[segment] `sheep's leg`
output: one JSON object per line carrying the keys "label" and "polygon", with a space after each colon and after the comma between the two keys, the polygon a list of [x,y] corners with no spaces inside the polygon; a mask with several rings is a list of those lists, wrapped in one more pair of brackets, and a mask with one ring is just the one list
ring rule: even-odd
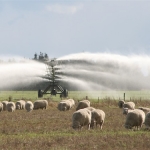
{"label": "sheep's leg", "polygon": [[102,120],[100,124],[100,128],[102,131],[102,128],[104,121]]}

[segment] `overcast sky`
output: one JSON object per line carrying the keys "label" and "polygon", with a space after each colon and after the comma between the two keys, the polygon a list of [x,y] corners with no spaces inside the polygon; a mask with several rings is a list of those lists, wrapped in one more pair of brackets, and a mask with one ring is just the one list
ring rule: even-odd
{"label": "overcast sky", "polygon": [[0,55],[15,55],[29,58],[33,58],[35,51],[38,55],[40,52],[47,53],[51,57],[59,57],[74,53],[87,52],[95,53],[100,52],[116,53],[122,55],[139,54],[143,53],[150,54],[150,1],[143,0],[139,1],[133,0],[116,0],[118,1],[111,0],[107,1],[85,0],[18,0],[0,0]]}

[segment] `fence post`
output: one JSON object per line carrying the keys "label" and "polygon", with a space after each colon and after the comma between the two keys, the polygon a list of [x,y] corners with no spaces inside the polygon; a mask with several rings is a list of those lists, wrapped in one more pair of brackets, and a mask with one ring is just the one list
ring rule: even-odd
{"label": "fence post", "polygon": [[124,94],[124,102],[125,100],[125,92]]}

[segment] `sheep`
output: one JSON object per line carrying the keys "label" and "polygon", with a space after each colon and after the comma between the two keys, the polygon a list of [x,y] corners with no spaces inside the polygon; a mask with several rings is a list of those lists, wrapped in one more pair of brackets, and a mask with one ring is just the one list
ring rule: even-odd
{"label": "sheep", "polygon": [[57,109],[58,107],[58,110],[63,111],[69,110],[71,107],[71,102],[66,100],[67,101],[63,101],[59,102]]}
{"label": "sheep", "polygon": [[3,104],[4,103],[0,102],[0,112],[4,111],[3,110]]}
{"label": "sheep", "polygon": [[90,107],[90,101],[88,100],[81,100],[83,101],[79,101],[78,106],[77,104],[76,110],[82,109],[88,107]]}
{"label": "sheep", "polygon": [[16,109],[25,109],[25,101],[24,100],[20,100],[16,102]]}
{"label": "sheep", "polygon": [[135,110],[139,110],[138,109],[134,109],[134,110],[127,108],[123,108],[123,115],[127,115],[130,111],[131,112]]}
{"label": "sheep", "polygon": [[34,103],[34,109],[33,107],[34,110],[39,109],[45,109],[43,108],[47,109],[48,105],[48,101],[46,100],[36,100]]}
{"label": "sheep", "polygon": [[150,112],[148,112],[145,117],[145,122],[144,123],[146,127],[146,129],[150,129]]}
{"label": "sheep", "polygon": [[72,128],[75,129],[81,129],[82,127],[87,125],[88,127],[88,129],[90,129],[91,119],[91,111],[87,109],[80,109],[76,111],[75,111],[72,116]]}
{"label": "sheep", "polygon": [[3,107],[3,111],[6,111],[7,109],[7,107],[8,101],[2,101]]}
{"label": "sheep", "polygon": [[26,108],[27,112],[31,112],[33,110],[33,106],[34,107],[32,102],[31,101],[27,101],[25,104],[25,110]]}
{"label": "sheep", "polygon": [[150,113],[150,108],[144,107],[138,107],[138,109],[143,110],[145,113],[146,115],[149,111]]}
{"label": "sheep", "polygon": [[58,110],[63,111],[65,111],[71,109],[75,104],[74,100],[73,99],[69,99],[67,100],[63,100],[58,103],[58,108],[57,106]]}
{"label": "sheep", "polygon": [[14,112],[16,108],[16,107],[14,102],[8,102],[7,106],[5,107],[7,107],[7,111],[10,112]]}
{"label": "sheep", "polygon": [[75,106],[75,101],[72,99],[68,99],[68,102],[69,100],[71,104],[71,108]]}
{"label": "sheep", "polygon": [[124,100],[120,100],[118,103],[119,108],[124,108],[122,107],[126,108],[133,109],[135,108],[135,103],[133,102],[125,102]]}
{"label": "sheep", "polygon": [[139,127],[141,128],[145,120],[145,114],[142,110],[138,109],[136,109],[134,110],[133,111],[128,113],[126,117],[126,121],[124,125],[126,127],[124,128],[131,129],[134,127],[137,127],[137,131]]}
{"label": "sheep", "polygon": [[95,127],[94,126],[94,123],[96,123],[96,128],[98,124],[100,127],[101,130],[104,123],[105,117],[105,112],[104,111],[99,109],[94,109],[96,110],[91,111],[91,128]]}

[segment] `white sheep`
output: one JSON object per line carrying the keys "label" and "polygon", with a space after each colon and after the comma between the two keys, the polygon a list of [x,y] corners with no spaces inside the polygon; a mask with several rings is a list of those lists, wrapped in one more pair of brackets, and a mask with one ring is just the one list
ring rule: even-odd
{"label": "white sheep", "polygon": [[8,102],[6,108],[7,106],[7,111],[10,112],[14,112],[16,108],[16,107],[14,102]]}
{"label": "white sheep", "polygon": [[4,111],[3,110],[3,104],[4,103],[0,102],[0,112]]}
{"label": "white sheep", "polygon": [[75,103],[73,99],[69,99],[67,100],[63,100],[58,103],[58,108],[57,106],[58,110],[63,111],[65,111],[71,109],[73,106],[74,108]]}
{"label": "white sheep", "polygon": [[25,109],[25,103],[27,103],[23,100],[20,100],[16,102],[16,109]]}
{"label": "white sheep", "polygon": [[138,109],[143,110],[145,113],[146,115],[149,111],[150,113],[150,108],[144,107],[138,107]]}
{"label": "white sheep", "polygon": [[123,115],[127,115],[128,113],[133,111],[137,109],[132,110],[134,109],[124,108],[123,109]]}
{"label": "white sheep", "polygon": [[149,111],[146,115],[144,125],[145,123],[146,129],[150,129],[150,113]]}
{"label": "white sheep", "polygon": [[34,103],[34,110],[37,109],[45,109],[43,108],[47,109],[48,105],[48,101],[46,100],[36,100]]}
{"label": "white sheep", "polygon": [[7,109],[7,107],[8,101],[2,101],[3,107],[3,111],[6,111]]}
{"label": "white sheep", "polygon": [[118,103],[119,108],[125,108],[134,109],[135,107],[135,103],[133,102],[125,102],[124,100],[120,100]]}
{"label": "white sheep", "polygon": [[70,100],[71,107],[70,105],[71,108],[75,106],[75,101],[72,99],[68,99],[69,102]]}
{"label": "white sheep", "polygon": [[95,123],[96,123],[96,128],[98,124],[99,125],[101,130],[104,123],[105,117],[105,112],[104,111],[99,109],[94,109],[96,110],[91,111],[91,128],[93,128]]}
{"label": "white sheep", "polygon": [[58,103],[58,108],[57,106],[58,110],[63,111],[69,110],[71,107],[71,102],[66,100],[64,101],[64,100]]}
{"label": "white sheep", "polygon": [[91,119],[91,111],[87,109],[80,109],[76,111],[75,111],[72,116],[72,125],[73,129],[81,129],[82,127],[87,125],[88,127],[88,129],[90,129]]}
{"label": "white sheep", "polygon": [[33,106],[34,107],[32,102],[31,101],[27,101],[25,104],[25,110],[26,108],[27,112],[31,112],[33,110]]}
{"label": "white sheep", "polygon": [[132,127],[137,127],[138,130],[139,126],[141,128],[145,120],[145,114],[142,110],[138,109],[136,109],[131,112],[129,112],[126,116],[125,126],[124,124],[125,128],[130,129],[134,128]]}
{"label": "white sheep", "polygon": [[79,101],[77,106],[76,109],[77,110],[82,109],[88,107],[90,107],[90,101],[88,100],[81,100],[83,101]]}

